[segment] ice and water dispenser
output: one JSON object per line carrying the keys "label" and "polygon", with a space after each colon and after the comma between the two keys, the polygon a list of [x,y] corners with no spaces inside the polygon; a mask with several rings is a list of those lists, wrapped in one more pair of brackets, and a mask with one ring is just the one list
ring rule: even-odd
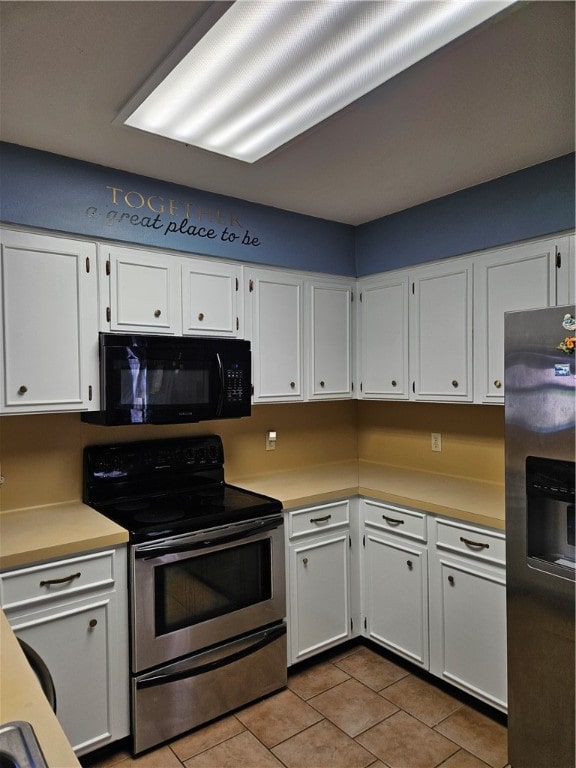
{"label": "ice and water dispenser", "polygon": [[529,456],[526,461],[527,525],[527,557],[528,565],[539,570],[574,580],[576,576],[575,513],[575,462]]}

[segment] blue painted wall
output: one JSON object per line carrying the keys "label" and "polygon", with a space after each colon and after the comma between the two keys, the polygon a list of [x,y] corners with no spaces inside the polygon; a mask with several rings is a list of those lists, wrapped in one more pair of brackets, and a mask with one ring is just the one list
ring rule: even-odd
{"label": "blue painted wall", "polygon": [[360,276],[468,253],[574,228],[575,224],[575,191],[574,154],[570,154],[497,179],[414,207],[363,225],[356,229],[356,272]]}
{"label": "blue painted wall", "polygon": [[575,228],[575,157],[573,153],[354,228],[354,227],[197,190],[0,141],[0,221],[92,237],[254,263],[347,276],[361,276],[463,254]]}
{"label": "blue painted wall", "polygon": [[354,227],[172,184],[8,143],[0,143],[0,219],[4,222],[161,248],[262,264],[351,276],[355,275]]}

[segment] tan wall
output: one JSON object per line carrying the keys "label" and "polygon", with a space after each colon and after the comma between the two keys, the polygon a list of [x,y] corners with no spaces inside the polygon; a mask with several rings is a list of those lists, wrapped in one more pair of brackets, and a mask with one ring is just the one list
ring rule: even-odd
{"label": "tan wall", "polygon": [[[128,427],[106,428],[82,423],[78,414],[17,416],[0,417],[0,468],[6,482],[0,488],[0,511],[81,499],[82,493],[82,448],[90,444],[211,433],[220,434],[223,440],[226,460],[225,474],[228,481],[244,476],[292,469],[313,464],[359,459],[503,483],[503,407],[409,403],[335,402],[254,406],[252,418],[168,427]],[[270,429],[278,431],[276,451],[265,451],[265,432]],[[442,454],[430,451],[431,431],[442,433]]]}
{"label": "tan wall", "polygon": [[[356,402],[336,402],[254,406],[251,418],[167,427],[100,427],[81,422],[79,414],[16,416],[0,417],[0,468],[6,482],[0,488],[0,512],[19,508],[80,499],[82,495],[82,448],[89,444],[215,433],[223,438],[226,463],[225,472],[228,482],[242,476],[292,469],[304,465],[355,459],[357,455]],[[276,451],[265,451],[265,432],[270,429],[276,430],[278,436]]]}
{"label": "tan wall", "polygon": [[[504,407],[496,406],[377,402],[360,401],[358,405],[358,457],[363,460],[500,483],[504,483]],[[439,432],[442,436],[442,452],[431,452],[431,432]]]}

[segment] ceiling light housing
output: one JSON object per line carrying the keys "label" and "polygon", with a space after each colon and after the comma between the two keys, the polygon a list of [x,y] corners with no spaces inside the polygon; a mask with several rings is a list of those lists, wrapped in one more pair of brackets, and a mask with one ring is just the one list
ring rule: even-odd
{"label": "ceiling light housing", "polygon": [[117,117],[116,122],[250,163],[257,161],[435,51],[514,4],[511,0],[308,0],[239,0],[233,3],[216,1]]}

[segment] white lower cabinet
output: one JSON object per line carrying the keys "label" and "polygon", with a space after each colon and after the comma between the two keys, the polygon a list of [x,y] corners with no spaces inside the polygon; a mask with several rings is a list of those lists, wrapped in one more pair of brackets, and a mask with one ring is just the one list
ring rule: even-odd
{"label": "white lower cabinet", "polygon": [[0,573],[2,607],[17,637],[33,649],[45,664],[53,681],[56,698],[56,714],[75,752],[81,755],[129,735],[128,637],[126,548],[112,549]]}
{"label": "white lower cabinet", "polygon": [[290,511],[287,516],[288,567],[289,664],[297,662],[349,639],[352,634],[350,600],[350,567],[349,500]]}
{"label": "white lower cabinet", "polygon": [[362,635],[496,708],[507,711],[505,538],[502,532],[453,520],[433,517],[416,510],[363,498],[361,505],[362,544],[361,555]]}
{"label": "white lower cabinet", "polygon": [[419,512],[364,500],[362,504],[364,519],[363,549],[364,635],[424,668],[428,668],[428,575],[426,541],[426,517]]}
{"label": "white lower cabinet", "polygon": [[438,676],[497,708],[505,712],[507,705],[505,540],[503,533],[439,518],[431,518],[430,541],[434,548],[431,553],[430,594],[430,671]]}

